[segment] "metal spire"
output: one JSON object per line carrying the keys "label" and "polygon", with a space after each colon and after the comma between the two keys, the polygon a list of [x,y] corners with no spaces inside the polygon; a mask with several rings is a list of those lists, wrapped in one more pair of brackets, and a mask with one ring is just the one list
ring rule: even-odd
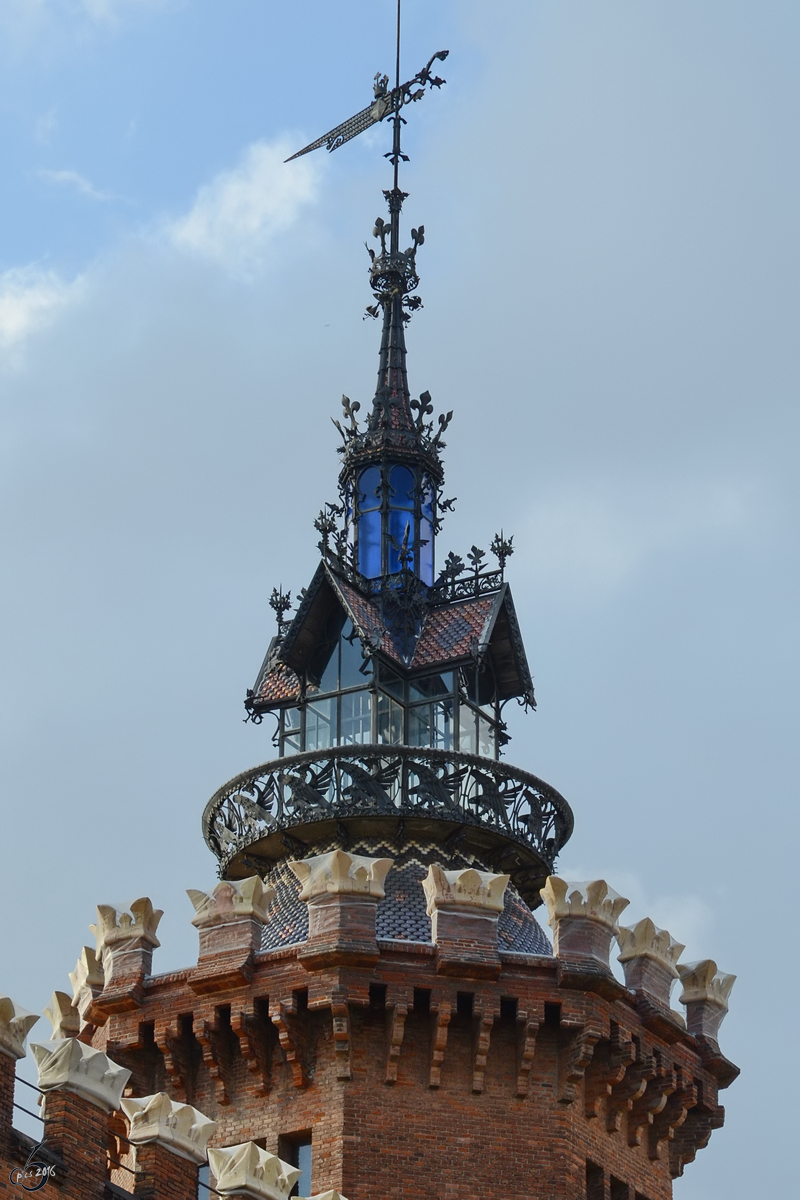
{"label": "metal spire", "polygon": [[416,267],[416,250],[424,241],[424,226],[411,230],[412,246],[400,251],[400,212],[407,195],[399,187],[399,164],[409,160],[401,148],[402,108],[422,98],[427,86],[440,88],[446,81],[431,72],[434,62],[446,60],[449,51],[438,51],[410,81],[400,84],[400,66],[401,0],[397,0],[395,85],[390,91],[388,75],[375,74],[373,103],[290,157],[287,163],[324,145],[331,152],[377,123],[391,118],[393,129],[392,150],[385,155],[393,164],[393,187],[383,192],[391,215],[388,223],[378,217],[372,235],[381,242],[380,254],[367,247],[371,258],[370,281],[376,303],[367,308],[367,315],[376,318],[382,313],[382,329],[377,388],[370,423],[370,429],[412,430],[415,425],[411,410],[406,368],[405,324],[422,302],[414,293],[419,283]]}

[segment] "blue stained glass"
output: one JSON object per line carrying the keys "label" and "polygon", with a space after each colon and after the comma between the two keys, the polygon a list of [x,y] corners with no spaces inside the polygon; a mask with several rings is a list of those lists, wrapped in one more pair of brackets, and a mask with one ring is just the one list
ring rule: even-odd
{"label": "blue stained glass", "polygon": [[433,505],[434,495],[429,478],[425,477],[422,487],[422,501],[421,505],[422,515],[432,520],[433,512]]}
{"label": "blue stained glass", "polygon": [[360,474],[358,485],[358,504],[359,512],[364,512],[380,507],[381,473],[379,467],[369,467]]}
{"label": "blue stained glass", "polygon": [[390,508],[402,508],[408,510],[414,510],[414,493],[415,483],[414,476],[411,470],[403,466],[395,466],[391,469],[389,478],[390,486]]}
{"label": "blue stained glass", "polygon": [[420,546],[420,579],[428,585],[432,585],[434,576],[434,540],[433,529],[430,521],[423,516],[420,525],[420,539],[426,543]]}
{"label": "blue stained glass", "polygon": [[375,578],[381,575],[381,514],[379,510],[362,513],[359,520],[359,538],[358,542],[359,570],[366,578]]}
{"label": "blue stained glass", "polygon": [[[414,523],[412,514],[406,510],[392,509],[389,513],[389,573],[395,573],[401,569],[399,550],[403,543],[408,527],[408,543],[409,549],[413,549],[413,541],[414,537],[413,528]],[[409,567],[413,568],[413,555],[409,562]]]}

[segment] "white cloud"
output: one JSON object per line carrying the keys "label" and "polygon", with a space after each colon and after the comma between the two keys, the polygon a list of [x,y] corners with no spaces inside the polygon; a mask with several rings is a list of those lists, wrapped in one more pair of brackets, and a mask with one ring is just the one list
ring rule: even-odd
{"label": "white cloud", "polygon": [[52,271],[47,271],[35,266],[9,269],[0,275],[0,349],[9,350],[19,346],[29,335],[50,323],[56,315],[77,297],[82,288],[81,278],[69,284]]}
{"label": "white cloud", "polygon": [[82,195],[100,202],[105,202],[115,198],[111,194],[100,191],[84,176],[73,170],[53,170],[43,169],[38,172],[39,177],[50,183],[72,187]]}
{"label": "white cloud", "polygon": [[262,262],[278,237],[297,221],[303,209],[316,198],[322,168],[319,162],[302,159],[290,164],[283,162],[296,148],[294,143],[280,140],[271,144],[260,142],[251,145],[236,168],[221,173],[200,189],[190,212],[167,227],[171,240],[181,250],[215,262],[237,273],[247,273]]}

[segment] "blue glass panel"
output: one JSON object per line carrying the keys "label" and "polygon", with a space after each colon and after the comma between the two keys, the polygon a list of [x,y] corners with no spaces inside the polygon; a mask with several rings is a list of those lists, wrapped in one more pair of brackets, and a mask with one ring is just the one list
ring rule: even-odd
{"label": "blue glass panel", "polygon": [[[389,540],[389,572],[394,573],[400,570],[399,548],[402,546],[407,526],[409,530],[409,548],[413,549],[414,523],[413,515],[406,510],[390,510],[389,517],[389,531],[390,539],[394,538],[396,546]],[[413,555],[408,565],[413,569]]]}
{"label": "blue glass panel", "polygon": [[364,512],[380,507],[381,473],[379,467],[369,467],[360,474],[359,481],[359,511]]}
{"label": "blue glass panel", "polygon": [[429,479],[425,477],[422,484],[422,490],[421,505],[422,515],[432,520],[433,514],[434,493]]}
{"label": "blue glass panel", "polygon": [[420,525],[420,539],[426,543],[420,546],[420,579],[428,585],[432,585],[434,576],[434,540],[433,529],[430,521],[423,516]]}
{"label": "blue glass panel", "polygon": [[414,497],[415,479],[411,470],[404,466],[393,466],[390,471],[389,479],[390,487],[390,508],[402,508],[408,510],[414,510]]}
{"label": "blue glass panel", "polygon": [[359,522],[359,540],[358,544],[359,560],[359,571],[367,578],[375,578],[381,574],[381,511],[375,510],[361,515]]}

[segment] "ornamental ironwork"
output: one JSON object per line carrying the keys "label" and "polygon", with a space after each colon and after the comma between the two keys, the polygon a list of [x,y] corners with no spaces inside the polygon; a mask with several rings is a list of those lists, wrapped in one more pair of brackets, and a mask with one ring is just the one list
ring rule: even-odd
{"label": "ornamental ironwork", "polygon": [[401,746],[366,745],[333,747],[277,759],[238,775],[212,797],[203,814],[203,833],[224,874],[232,860],[259,841],[273,834],[322,821],[370,817],[421,817],[483,828],[535,853],[549,870],[572,832],[573,818],[569,805],[557,791],[537,777],[499,761],[457,752]]}

